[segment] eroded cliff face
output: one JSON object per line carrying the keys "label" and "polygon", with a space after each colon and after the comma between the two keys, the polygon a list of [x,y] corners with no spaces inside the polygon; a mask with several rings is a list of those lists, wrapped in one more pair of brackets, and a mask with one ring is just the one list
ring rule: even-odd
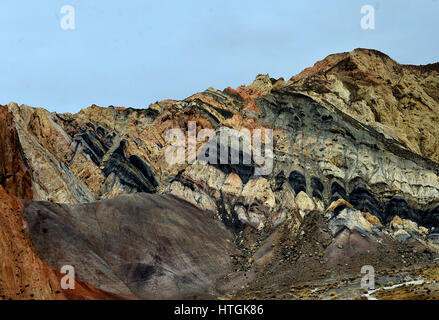
{"label": "eroded cliff face", "polygon": [[298,91],[308,94],[320,103],[329,103],[346,114],[388,136],[395,139],[407,149],[438,163],[439,156],[438,149],[438,128],[436,124],[438,120],[437,108],[439,99],[439,80],[437,76],[439,69],[439,63],[422,66],[401,65],[383,53],[374,50],[358,49],[351,52],[332,55],[290,79],[288,86]]}
{"label": "eroded cliff face", "polygon": [[52,283],[56,291],[57,279],[54,272],[33,252],[31,243],[24,231],[24,223],[22,215],[22,205],[19,198],[32,199],[32,194],[30,174],[23,164],[19,147],[17,134],[13,124],[13,116],[8,110],[6,106],[0,106],[0,130],[2,138],[0,142],[0,254],[1,258],[0,271],[0,295],[1,299],[33,298],[55,298],[55,292],[50,288]]}
{"label": "eroded cliff face", "polygon": [[60,282],[62,275],[42,260],[40,255],[36,254],[32,243],[27,232],[27,223],[23,217],[23,208],[22,199],[33,199],[31,176],[24,163],[16,129],[13,122],[13,114],[8,111],[7,106],[0,106],[0,232],[0,299],[111,299],[123,297],[101,291],[78,280],[76,282],[76,288],[67,292],[62,292]]}
{"label": "eroded cliff face", "polygon": [[[277,224],[285,218],[278,209],[287,192],[293,198],[303,191],[313,204],[308,203],[307,208],[325,208],[334,200],[342,198],[353,203],[354,207],[377,216],[384,223],[389,223],[394,214],[385,210],[388,206],[405,207],[403,214],[428,227],[433,227],[439,191],[436,122],[438,103],[438,69],[436,65],[418,67],[400,65],[382,53],[373,50],[357,49],[352,52],[332,55],[286,82],[259,75],[252,85],[220,91],[211,88],[181,101],[164,101],[156,103],[144,110],[92,106],[74,115],[50,113],[44,110],[10,104],[26,161],[31,169],[34,199],[73,204],[110,198],[120,194],[138,192],[176,194],[201,207],[218,213],[223,206],[228,216],[242,215],[240,221],[257,227],[266,223]],[[269,128],[274,130],[274,168],[270,175],[254,177],[254,165],[170,165],[165,161],[166,133],[169,129],[180,128],[187,132],[188,121],[197,121],[197,132],[208,127],[217,130],[225,128],[242,129]],[[256,213],[251,211],[252,203],[257,203]],[[295,206],[294,201],[289,201],[289,211]]]}
{"label": "eroded cliff face", "polygon": [[[180,101],[169,100],[153,103],[147,110],[116,107],[102,108],[94,105],[75,114],[60,114],[13,103],[8,105],[24,163],[30,172],[31,191],[18,197],[63,204],[62,209],[45,202],[26,202],[26,219],[33,226],[29,232],[38,253],[54,268],[70,259],[79,264],[87,263],[79,258],[84,252],[107,262],[102,247],[115,244],[98,239],[117,237],[110,215],[100,214],[100,205],[118,213],[124,201],[143,210],[150,210],[166,216],[167,212],[161,205],[152,209],[151,204],[176,197],[188,202],[194,209],[180,207],[182,217],[199,210],[211,218],[201,221],[203,228],[212,228],[212,234],[226,233],[214,239],[194,238],[194,248],[207,241],[216,241],[215,246],[229,249],[215,254],[211,261],[231,259],[223,269],[236,273],[216,286],[214,278],[206,278],[207,287],[191,282],[176,296],[233,290],[232,279],[244,285],[252,273],[258,284],[269,283],[273,278],[257,278],[259,270],[283,274],[282,266],[287,262],[289,270],[301,258],[297,246],[304,246],[303,233],[317,232],[308,220],[321,225],[321,236],[309,239],[322,243],[322,247],[308,248],[314,258],[306,260],[313,270],[333,269],[350,262],[357,267],[368,259],[380,261],[383,268],[391,268],[393,259],[398,267],[435,260],[439,240],[439,155],[438,151],[439,71],[437,64],[422,66],[401,65],[380,52],[358,48],[353,52],[331,55],[287,81],[260,74],[251,85],[221,91],[211,88]],[[166,151],[171,142],[166,139],[167,130],[179,128],[187,135],[190,120],[196,122],[196,132],[206,129],[222,130],[247,129],[252,133],[261,128],[273,129],[273,169],[266,175],[256,176],[258,165],[253,154],[251,163],[227,164],[204,164],[199,162],[171,165],[166,159]],[[135,255],[128,257],[116,246],[112,258],[122,261],[133,260],[139,267],[123,271],[114,265],[101,264],[94,269],[104,273],[82,272],[80,279],[100,289],[131,297],[152,298],[144,293],[157,283],[169,289],[180,285],[181,274],[169,270],[170,262],[144,261]],[[103,229],[91,229],[86,242],[93,244],[91,248],[77,242],[59,226],[74,217],[72,233],[81,228],[80,218],[88,215],[84,212],[93,212]],[[56,248],[43,246],[50,239],[52,229],[57,237],[80,248],[75,254],[63,255]],[[412,259],[387,258],[390,247],[406,252]],[[40,209],[53,218],[53,224],[41,230]],[[128,247],[137,248],[141,231],[137,236],[123,240]],[[145,265],[152,266],[153,271],[143,278],[136,274]],[[204,274],[191,257],[188,268],[198,274]],[[325,276],[317,271],[295,281]],[[7,185],[15,190],[23,190],[11,177]],[[138,276],[142,285],[134,288],[130,283]],[[151,219],[148,229],[156,229],[160,223]],[[273,258],[282,260],[277,269],[272,269]],[[142,199],[123,196],[140,192]],[[218,220],[227,230],[215,229]],[[229,241],[240,254],[230,252]],[[197,149],[200,154],[203,141],[197,141]],[[131,233],[136,227],[128,223],[127,228]],[[155,251],[158,245],[153,243],[149,249]],[[124,278],[125,271],[135,278]],[[220,139],[219,148],[227,146]],[[409,254],[415,247],[419,254]],[[186,238],[175,230],[176,237]]]}
{"label": "eroded cliff face", "polygon": [[23,159],[19,144],[17,133],[13,121],[13,115],[8,111],[7,106],[0,106],[0,134],[1,138],[0,145],[0,184],[3,188],[5,192],[23,199],[32,199],[31,179],[29,171],[26,168],[23,163]]}

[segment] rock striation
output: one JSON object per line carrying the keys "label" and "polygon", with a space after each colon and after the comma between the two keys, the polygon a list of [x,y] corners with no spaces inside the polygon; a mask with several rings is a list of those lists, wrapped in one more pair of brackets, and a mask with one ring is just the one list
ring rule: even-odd
{"label": "rock striation", "polygon": [[[340,265],[383,259],[382,267],[393,267],[390,257],[404,266],[399,257],[386,255],[386,248],[418,248],[421,253],[406,261],[423,263],[436,257],[439,243],[439,68],[438,63],[424,66],[401,65],[380,51],[357,49],[351,52],[331,55],[288,80],[271,78],[267,75],[258,75],[252,85],[218,90],[211,88],[180,101],[166,100],[151,104],[146,110],[111,106],[104,108],[94,105],[75,114],[61,114],[14,103],[0,109],[1,135],[6,138],[0,144],[0,183],[7,197],[26,199],[22,204],[14,204],[16,212],[24,212],[26,231],[38,257],[54,270],[69,262],[78,266],[80,282],[106,294],[134,298],[178,298],[214,294],[232,289],[232,283],[269,283],[273,278],[258,278],[260,269],[283,275],[283,269],[269,269],[273,259],[296,263],[302,251],[315,250],[322,260],[307,257],[304,261],[317,271],[294,281],[318,278],[321,266],[336,268]],[[260,128],[271,129],[273,134],[273,154],[265,154],[274,166],[264,175],[257,175],[261,168],[255,148],[244,143],[233,146],[223,139],[214,139],[208,146],[202,138],[195,141],[197,160],[187,151],[184,163],[170,164],[165,151],[173,144],[166,136],[170,129],[180,129],[184,134],[183,149],[190,150],[188,132],[193,122],[196,132],[246,130],[253,134]],[[209,157],[213,146],[240,154],[238,163],[203,163],[197,156]],[[217,283],[223,275],[214,270],[220,265],[221,269],[234,275]],[[321,242],[318,247],[311,247],[304,239]],[[280,248],[295,246],[293,253]],[[261,142],[265,146],[270,143],[265,136]]]}
{"label": "rock striation", "polygon": [[0,106],[0,132],[2,138],[0,142],[0,254],[1,258],[0,271],[0,299],[14,299],[120,299],[124,297],[108,293],[83,283],[80,280],[76,281],[76,289],[69,292],[62,292],[60,282],[62,275],[45,263],[39,255],[35,253],[33,245],[27,233],[26,222],[23,216],[23,205],[20,199],[33,199],[31,176],[25,164],[19,142],[17,131],[14,125],[12,113],[8,111],[7,106]]}

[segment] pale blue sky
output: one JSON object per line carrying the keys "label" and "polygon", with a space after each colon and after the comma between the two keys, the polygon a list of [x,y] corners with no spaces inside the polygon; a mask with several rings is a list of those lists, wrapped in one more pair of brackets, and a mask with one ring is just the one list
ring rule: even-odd
{"label": "pale blue sky", "polygon": [[[349,51],[358,47],[373,48],[383,51],[399,62],[409,64],[425,64],[439,61],[439,0],[391,0],[373,1],[365,0],[313,1],[221,0],[153,1],[127,0],[123,1],[59,0],[0,0],[0,36],[2,47],[0,51],[0,105],[13,101],[60,112],[75,112],[94,103],[103,106],[111,105],[144,108],[154,101],[165,99],[181,99],[212,86],[219,89],[251,83],[257,73],[268,73],[273,77],[288,78],[331,53]],[[59,24],[62,16],[60,12],[62,5],[73,5],[76,15],[76,30],[63,30]],[[373,5],[376,9],[375,30],[361,30],[361,7],[366,4]]]}

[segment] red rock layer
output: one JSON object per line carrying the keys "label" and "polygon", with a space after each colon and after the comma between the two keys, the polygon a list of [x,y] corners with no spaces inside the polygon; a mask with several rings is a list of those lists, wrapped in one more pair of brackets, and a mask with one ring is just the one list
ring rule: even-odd
{"label": "red rock layer", "polygon": [[23,209],[21,199],[32,199],[31,176],[22,161],[17,134],[13,121],[13,117],[6,107],[0,105],[0,232],[0,299],[116,299],[120,297],[101,291],[80,281],[76,281],[75,290],[61,290],[60,283],[61,275],[43,262],[33,251],[32,244],[25,230],[26,228],[22,213]]}

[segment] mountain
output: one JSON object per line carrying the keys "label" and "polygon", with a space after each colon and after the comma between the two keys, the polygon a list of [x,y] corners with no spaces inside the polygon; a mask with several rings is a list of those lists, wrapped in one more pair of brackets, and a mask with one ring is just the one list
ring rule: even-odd
{"label": "mountain", "polygon": [[[92,106],[74,114],[60,114],[13,103],[0,107],[0,208],[0,247],[4,261],[0,276],[0,298],[89,299],[262,298],[294,299],[309,298],[382,298],[422,299],[438,297],[439,237],[439,63],[422,66],[402,65],[377,50],[357,49],[351,52],[330,55],[288,80],[259,75],[251,85],[221,91],[211,88],[180,101],[168,100],[157,102],[144,109]],[[364,265],[374,266],[377,286],[402,283],[422,277],[421,282],[379,290],[369,295],[360,287],[361,270]],[[75,266],[76,290],[60,290],[61,268],[65,265]],[[170,163],[169,150],[183,150],[185,158],[177,163]]]}

